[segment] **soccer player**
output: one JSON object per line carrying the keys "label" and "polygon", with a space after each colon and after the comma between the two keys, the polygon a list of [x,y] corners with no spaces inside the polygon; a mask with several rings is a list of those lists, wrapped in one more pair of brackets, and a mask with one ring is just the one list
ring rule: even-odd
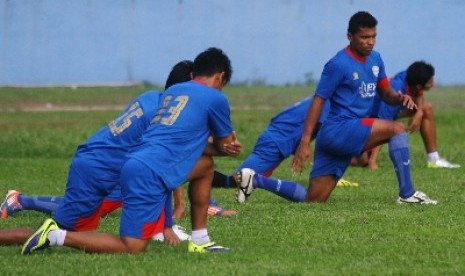
{"label": "soccer player", "polygon": [[[85,145],[81,145],[76,152],[81,154],[81,158],[92,158],[95,162],[95,156],[101,156],[100,163],[105,163],[109,154],[114,159],[108,163],[98,168],[105,173],[109,171],[116,172],[106,179],[119,183],[119,173],[116,173],[121,165],[129,148],[137,144],[139,139],[146,128],[150,119],[154,116],[158,104],[159,92],[153,91],[148,91],[146,95],[134,101],[130,106],[137,102],[142,102],[140,107],[143,111],[140,116],[135,116],[125,123],[129,124],[123,135],[113,135],[110,125],[116,123],[114,121],[101,129],[87,141]],[[2,220],[22,210],[32,210],[46,213],[52,215],[63,200],[63,196],[32,196],[23,194],[16,190],[9,190],[4,201],[0,207]],[[165,89],[177,83],[183,82],[191,80],[191,76],[193,61],[185,60],[176,64],[172,69],[165,83]],[[99,209],[100,216],[104,216],[121,207],[121,190],[118,184],[104,200]],[[183,214],[185,206],[183,197],[182,186],[173,193],[174,203],[173,218],[179,218],[180,214]],[[211,198],[208,214],[212,216],[230,216],[237,213],[233,210],[225,210],[213,200]],[[173,225],[172,227],[177,235],[188,239],[188,234],[182,232],[180,227]],[[172,224],[172,220],[168,219],[168,224]],[[130,110],[129,106],[124,110]],[[101,173],[94,177],[100,177]],[[114,150],[117,146],[118,150]],[[124,116],[120,114],[119,117]]]}
{"label": "soccer player", "polygon": [[[10,191],[1,207],[3,219],[23,209],[39,211],[54,215],[56,209],[61,209],[64,214],[61,218],[57,218],[61,225],[72,231],[88,231],[97,229],[101,217],[121,207],[120,169],[126,159],[128,150],[139,143],[143,132],[149,125],[156,112],[161,94],[156,91],[148,91],[137,98],[115,119],[98,131],[83,144],[78,147],[69,170],[67,189],[64,197],[33,197],[22,195],[17,191]],[[179,244],[179,237],[186,239],[190,237],[172,222],[171,215],[167,215],[166,220],[161,216],[156,233],[163,232],[163,239],[167,243],[173,245]],[[193,65],[192,61],[181,61],[173,67],[167,79],[165,89],[175,84],[191,80],[191,74]],[[0,235],[0,244],[23,244],[34,231],[26,229],[23,234],[21,230],[16,238],[3,231]],[[165,213],[171,213],[171,196],[166,202]],[[159,234],[156,239],[161,239]]]}
{"label": "soccer player", "polygon": [[[313,100],[313,96],[304,99],[286,108],[272,118],[268,125],[258,138],[252,152],[240,165],[236,171],[240,171],[244,168],[252,169],[256,173],[269,177],[282,161],[294,154],[299,144],[303,129],[306,112]],[[294,182],[284,181],[278,184],[277,182],[267,182],[253,181],[253,188],[264,189],[291,201],[298,202],[303,202],[306,194],[306,188]],[[236,183],[233,176],[227,176],[215,170],[214,180],[212,184],[213,187],[221,187],[236,188]],[[317,134],[318,130],[325,119],[329,111],[329,101],[324,106],[316,127],[312,135],[312,141]],[[358,186],[358,183],[354,183],[343,179],[339,179],[337,186]],[[237,193],[237,200],[241,203],[245,200],[242,193]]]}
{"label": "soccer player", "polygon": [[[374,115],[381,119],[390,120],[395,120],[399,118],[410,117],[408,129],[411,132],[419,130],[427,153],[427,168],[460,168],[460,165],[452,163],[445,159],[440,157],[437,149],[436,136],[436,126],[434,118],[432,105],[428,102],[424,102],[424,92],[430,90],[434,85],[434,75],[435,71],[433,66],[423,61],[416,61],[409,66],[405,71],[400,72],[393,77],[390,81],[393,88],[400,93],[409,95],[413,98],[418,107],[417,111],[406,109],[401,106],[395,106],[389,105],[383,102],[377,97],[375,101],[375,107],[379,105],[379,110],[375,108],[378,113]],[[377,159],[381,146],[378,146],[371,151],[367,165],[369,169],[377,169]]]}
{"label": "soccer player", "polygon": [[[136,253],[144,251],[156,229],[156,222],[163,213],[164,206],[172,191],[189,181],[189,197],[191,204],[192,240],[189,244],[188,252],[228,251],[229,249],[218,245],[210,240],[207,229],[207,212],[214,166],[212,156],[217,155],[238,156],[242,145],[236,143],[230,118],[230,110],[227,98],[220,90],[229,82],[232,72],[229,58],[218,48],[209,48],[194,59],[193,80],[172,86],[160,95],[161,104],[143,135],[139,146],[131,150],[121,170],[121,189],[123,197],[122,212],[120,224],[120,237],[104,233],[75,232],[63,230],[63,218],[65,223],[68,210],[58,208],[53,219],[47,219],[23,246],[22,254],[26,255],[49,246],[62,245],[90,252],[103,253]],[[214,143],[207,142],[210,135],[214,137]],[[98,189],[102,185],[89,185]]]}
{"label": "soccer player", "polygon": [[[389,150],[390,156],[394,165],[399,186],[399,203],[406,203],[437,204],[435,200],[431,199],[425,194],[414,189],[410,174],[410,160],[408,144],[408,138],[405,127],[402,123],[368,117],[371,113],[376,92],[385,101],[393,105],[402,105],[409,109],[417,108],[410,96],[397,93],[393,90],[386,75],[383,61],[379,53],[372,50],[375,44],[377,20],[368,12],[361,11],[354,14],[349,20],[347,37],[349,41],[349,45],[340,51],[326,63],[312,103],[307,113],[302,137],[291,164],[294,172],[301,172],[311,156],[310,141],[326,100],[331,102],[329,115],[320,129],[315,141],[315,153],[314,162],[310,175],[309,187],[305,198],[305,202],[325,202],[349,165],[352,157],[360,157],[362,153],[388,141],[390,145]],[[236,177],[240,186],[238,192],[239,196],[246,198],[253,190],[252,182],[267,181],[282,182],[253,173],[251,169],[242,169]]]}

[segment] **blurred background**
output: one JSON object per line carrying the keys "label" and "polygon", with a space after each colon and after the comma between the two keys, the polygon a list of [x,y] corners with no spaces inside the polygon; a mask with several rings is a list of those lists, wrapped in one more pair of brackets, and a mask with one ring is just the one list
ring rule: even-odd
{"label": "blurred background", "polygon": [[327,0],[323,1],[289,0],[98,0],[72,1],[40,0],[30,1],[0,0],[0,86],[73,86],[122,85],[142,83],[163,84],[166,76],[172,66],[181,59],[192,59],[200,52],[211,46],[222,48],[231,58],[234,71],[232,83],[237,84],[289,85],[302,84],[313,84],[318,81],[325,62],[348,43],[346,36],[348,20],[352,14],[360,10],[370,11],[378,20],[378,35],[375,49],[383,55],[388,76],[405,69],[411,62],[421,59],[432,63],[436,69],[436,83],[442,85],[454,85],[465,84],[464,72],[465,26],[465,0]]}

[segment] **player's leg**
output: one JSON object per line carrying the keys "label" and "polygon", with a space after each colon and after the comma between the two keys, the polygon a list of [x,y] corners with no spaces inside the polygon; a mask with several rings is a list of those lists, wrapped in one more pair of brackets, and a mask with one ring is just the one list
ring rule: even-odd
{"label": "player's leg", "polygon": [[23,194],[16,190],[9,190],[6,196],[4,202],[0,206],[2,219],[5,219],[9,216],[11,216],[18,212],[26,210],[30,210],[42,212],[48,214],[52,214],[60,203],[64,197],[50,196],[31,196]]}
{"label": "player's leg", "polygon": [[10,229],[0,230],[0,245],[21,245],[33,234],[34,230],[29,228],[16,228],[14,229]]}
{"label": "player's leg", "polygon": [[[145,164],[133,159],[131,159],[126,162],[121,171],[121,181],[123,201],[123,206],[120,225],[120,238],[113,235],[102,233],[91,233],[75,232],[60,230],[52,230],[48,235],[50,241],[50,245],[63,245],[88,252],[105,253],[135,253],[144,251],[149,242],[151,237],[155,234],[157,222],[163,208],[167,195],[169,192],[158,182],[162,180],[151,170]],[[65,232],[63,236],[61,232]]]}
{"label": "player's leg", "polygon": [[436,127],[434,118],[433,107],[429,102],[425,102],[423,106],[423,115],[421,124],[420,131],[427,155],[428,161],[428,167],[433,168],[459,168],[460,165],[452,163],[445,159],[440,157],[437,148],[436,131]]}
{"label": "player's leg", "polygon": [[336,177],[333,175],[321,175],[323,176],[318,176],[311,179],[308,191],[306,197],[305,202],[325,202],[329,197],[332,192],[336,186]]}
{"label": "player's leg", "polygon": [[215,188],[236,188],[236,184],[233,176],[232,175],[228,175],[216,169],[214,171],[214,176],[212,182],[212,187]]}
{"label": "player's leg", "polygon": [[[325,202],[329,197],[336,186],[337,182],[341,179],[344,173],[350,164],[352,157],[348,154],[340,156],[334,154],[331,150],[329,152],[327,147],[317,142],[315,146],[315,161],[309,176],[309,187],[306,196],[305,201],[309,203],[315,202],[318,203]],[[353,147],[349,145],[349,150]]]}
{"label": "player's leg", "polygon": [[174,205],[173,216],[172,214],[173,219],[178,219],[183,217],[185,212],[185,208],[184,191],[182,186],[179,187],[173,191]]}
{"label": "player's leg", "polygon": [[[244,202],[253,190],[255,188],[267,190],[281,197],[294,202],[303,202],[307,193],[306,188],[297,183],[291,181],[273,178],[270,177],[275,168],[277,168],[284,159],[288,157],[283,155],[274,141],[265,137],[267,136],[261,136],[257,141],[253,151],[242,163],[238,168],[235,176],[238,187],[236,194],[236,198],[238,202]],[[251,186],[249,186],[249,178],[251,181]]]}
{"label": "player's leg", "polygon": [[188,177],[189,184],[188,191],[191,209],[191,218],[192,230],[191,241],[188,247],[189,252],[227,251],[230,249],[218,245],[210,240],[207,228],[207,212],[209,205],[210,191],[214,173],[214,164],[212,156],[202,155],[194,168],[190,173]]}
{"label": "player's leg", "polygon": [[395,169],[399,187],[399,201],[413,203],[432,204],[436,204],[436,201],[429,199],[424,193],[418,192],[415,190],[411,176],[410,164],[411,164],[408,140],[408,136],[405,130],[405,126],[401,123],[376,119],[372,124],[372,131],[370,137],[365,145],[367,147],[381,141],[390,135],[389,142],[389,155]]}

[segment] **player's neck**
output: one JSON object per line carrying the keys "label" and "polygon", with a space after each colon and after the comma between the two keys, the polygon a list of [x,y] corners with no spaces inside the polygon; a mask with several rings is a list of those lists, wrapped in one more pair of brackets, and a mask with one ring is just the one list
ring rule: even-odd
{"label": "player's neck", "polygon": [[349,44],[346,48],[346,52],[353,58],[358,61],[363,63],[364,62],[366,61],[367,57],[367,56],[361,54],[351,48]]}

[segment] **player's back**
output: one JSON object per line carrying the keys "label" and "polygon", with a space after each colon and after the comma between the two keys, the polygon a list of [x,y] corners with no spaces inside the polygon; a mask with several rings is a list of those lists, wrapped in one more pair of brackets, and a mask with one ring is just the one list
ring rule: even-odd
{"label": "player's back", "polygon": [[209,135],[217,137],[224,137],[232,134],[232,125],[230,119],[230,111],[228,102],[224,94],[217,90],[194,81],[173,85],[163,93],[160,102],[160,107],[146,132],[143,135],[141,144],[131,152],[130,157],[134,158],[139,160],[158,172],[163,178],[167,185],[173,186],[182,184],[193,167],[205,149]]}
{"label": "player's back", "polygon": [[159,104],[160,92],[154,91],[148,91],[137,98],[130,104],[113,120],[108,124],[100,129],[83,144],[79,146],[75,156],[79,158],[84,158],[92,162],[98,166],[103,170],[111,170],[118,172],[125,160],[129,149],[139,144],[142,134],[149,125],[152,118],[153,118]]}

